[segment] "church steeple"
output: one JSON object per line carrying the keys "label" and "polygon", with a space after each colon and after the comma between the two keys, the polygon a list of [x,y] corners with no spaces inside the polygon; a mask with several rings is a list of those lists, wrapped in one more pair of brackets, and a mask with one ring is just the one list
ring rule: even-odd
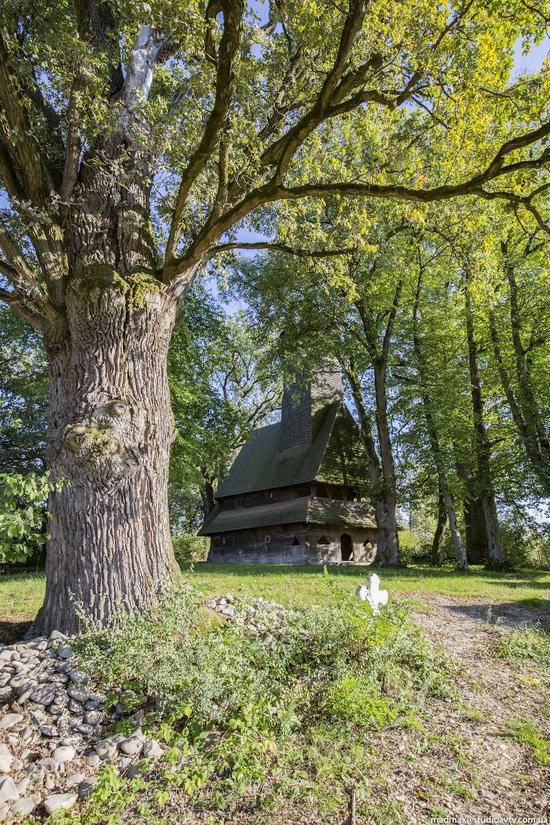
{"label": "church steeple", "polygon": [[319,367],[310,383],[305,385],[298,382],[285,386],[283,397],[279,446],[279,452],[295,448],[308,446],[312,442],[313,430],[313,417],[320,410],[336,401],[342,401],[342,381],[340,368],[335,359],[327,359]]}

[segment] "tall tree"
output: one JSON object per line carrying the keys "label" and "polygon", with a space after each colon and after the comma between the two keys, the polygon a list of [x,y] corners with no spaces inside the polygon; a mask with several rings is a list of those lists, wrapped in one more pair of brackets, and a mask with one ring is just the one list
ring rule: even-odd
{"label": "tall tree", "polygon": [[430,391],[431,376],[424,349],[420,328],[420,315],[424,273],[426,265],[418,248],[418,275],[412,310],[412,337],[414,360],[418,378],[418,390],[421,400],[427,433],[430,445],[432,459],[436,468],[438,484],[438,519],[432,552],[439,562],[440,556],[439,543],[441,539],[442,525],[442,515],[445,511],[451,536],[457,568],[465,571],[468,567],[467,557],[458,522],[456,506],[447,468],[434,408],[434,400]]}
{"label": "tall tree", "polygon": [[[274,3],[263,26],[243,0],[116,4],[107,0],[4,1],[0,42],[0,173],[9,203],[0,228],[2,300],[44,335],[49,367],[48,463],[55,477],[66,477],[71,484],[51,495],[51,538],[48,545],[46,597],[32,632],[78,631],[81,611],[100,624],[110,621],[117,610],[142,610],[167,591],[178,574],[170,542],[167,491],[169,452],[174,433],[165,362],[178,302],[206,262],[235,241],[234,230],[247,219],[262,223],[263,208],[281,201],[295,207],[306,199],[338,197],[431,202],[469,194],[486,199],[502,198],[533,212],[538,190],[529,178],[550,156],[541,142],[550,132],[544,119],[545,92],[540,78],[509,84],[512,46],[520,34],[527,43],[544,31],[544,14],[510,0],[492,6],[469,0],[451,6],[428,0],[409,6],[385,0],[350,0],[343,6],[305,1]],[[420,167],[416,147],[423,142],[432,144],[432,167]],[[332,125],[345,123],[346,142],[334,141]],[[358,178],[353,170],[353,159],[363,167]]]}
{"label": "tall tree", "polygon": [[217,480],[227,469],[236,452],[254,429],[264,424],[277,406],[280,396],[278,381],[273,379],[271,366],[266,355],[266,342],[261,342],[244,310],[233,316],[226,315],[220,302],[214,301],[203,289],[195,287],[186,297],[171,342],[168,364],[169,383],[177,435],[171,455],[170,496],[172,523],[181,531],[194,532],[213,506]]}
{"label": "tall tree", "polygon": [[[549,328],[549,307],[544,286],[538,282],[544,268],[544,257],[547,253],[547,241],[544,236],[522,233],[518,239],[517,231],[502,239],[500,245],[502,268],[507,289],[506,302],[508,306],[508,337],[512,343],[512,359],[507,359],[502,329],[497,318],[497,308],[494,304],[489,307],[488,320],[493,349],[503,390],[515,424],[529,460],[544,493],[550,496],[550,438],[547,421],[540,407],[539,395],[533,373],[536,369],[536,356],[540,350],[544,351],[550,339]],[[518,269],[527,269],[528,277],[536,282],[537,289],[535,302],[524,288],[523,295],[518,279]],[[529,321],[525,316],[531,314]]]}

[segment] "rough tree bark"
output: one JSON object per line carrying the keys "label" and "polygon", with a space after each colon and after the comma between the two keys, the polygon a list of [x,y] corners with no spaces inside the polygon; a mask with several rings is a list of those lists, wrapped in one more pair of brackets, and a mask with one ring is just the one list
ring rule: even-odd
{"label": "rough tree bark", "polygon": [[464,500],[464,513],[467,556],[469,564],[481,564],[485,562],[488,553],[487,530],[482,499],[477,495],[472,496],[467,496]]}
{"label": "rough tree bark", "polygon": [[31,631],[43,635],[60,626],[70,634],[82,629],[83,616],[104,625],[121,611],[134,612],[167,592],[177,573],[170,537],[167,490],[168,466],[173,430],[166,370],[166,359],[175,307],[167,308],[161,290],[156,286],[127,291],[115,275],[108,283],[98,282],[97,271],[82,278],[69,293],[67,308],[70,336],[57,346],[49,346],[50,406],[48,437],[48,464],[54,478],[67,479],[68,485],[51,494],[49,507],[52,517],[46,569],[47,581],[45,601]]}
{"label": "rough tree bark", "polygon": [[491,447],[485,423],[485,412],[479,372],[478,357],[478,347],[475,332],[473,309],[469,286],[471,275],[466,268],[465,298],[467,339],[468,347],[468,359],[469,367],[477,469],[477,480],[486,529],[487,543],[487,567],[491,569],[502,569],[505,564],[504,552],[495,501],[491,463]]}

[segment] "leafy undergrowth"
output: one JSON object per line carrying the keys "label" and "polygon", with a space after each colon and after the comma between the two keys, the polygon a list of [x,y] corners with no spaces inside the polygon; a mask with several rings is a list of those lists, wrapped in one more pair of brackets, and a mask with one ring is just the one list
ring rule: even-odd
{"label": "leafy undergrowth", "polygon": [[503,636],[496,645],[496,652],[498,656],[512,660],[519,664],[529,661],[539,664],[550,671],[550,636],[541,628],[525,626]]}
{"label": "leafy undergrowth", "polygon": [[534,758],[540,765],[550,765],[550,741],[546,738],[526,719],[509,721],[506,734],[521,744],[525,745],[531,749]]}
{"label": "leafy undergrowth", "polygon": [[113,704],[123,699],[129,711],[144,710],[143,727],[169,746],[156,771],[131,780],[122,779],[111,768],[104,770],[91,797],[78,814],[71,813],[60,820],[88,824],[108,822],[285,822],[285,809],[302,810],[306,821],[339,821],[345,817],[350,784],[356,786],[360,809],[367,768],[375,754],[372,735],[386,728],[421,729],[420,712],[427,697],[453,698],[453,668],[436,648],[427,644],[403,605],[390,605],[381,616],[374,617],[368,608],[350,600],[329,608],[307,607],[295,611],[265,602],[257,606],[252,633],[243,604],[236,603],[236,618],[225,622],[202,607],[204,599],[190,584],[177,596],[167,601],[154,619],[134,618],[112,632],[91,632],[81,639],[79,655],[95,682],[111,692]]}

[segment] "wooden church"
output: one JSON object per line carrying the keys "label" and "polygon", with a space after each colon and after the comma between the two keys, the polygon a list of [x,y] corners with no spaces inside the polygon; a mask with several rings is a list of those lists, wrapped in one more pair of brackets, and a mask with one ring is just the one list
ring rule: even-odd
{"label": "wooden church", "polygon": [[213,562],[330,564],[337,563],[371,564],[376,554],[377,533],[372,507],[360,499],[366,476],[365,456],[355,421],[343,401],[341,374],[339,368],[332,362],[321,367],[309,386],[302,388],[294,384],[285,388],[280,422],[257,429],[238,454],[229,472],[219,483],[215,505],[199,534],[210,537],[211,545],[208,560]]}

